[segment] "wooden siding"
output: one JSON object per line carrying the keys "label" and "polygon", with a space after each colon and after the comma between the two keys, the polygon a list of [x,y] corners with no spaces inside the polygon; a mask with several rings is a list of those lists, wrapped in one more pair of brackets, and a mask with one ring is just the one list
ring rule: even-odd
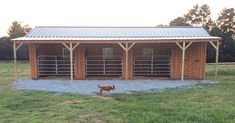
{"label": "wooden siding", "polygon": [[33,44],[29,44],[29,56],[30,70],[30,75],[31,79],[37,79],[38,77],[37,61],[37,51],[36,53],[38,46],[39,45]]}
{"label": "wooden siding", "polygon": [[62,52],[63,45],[61,44],[41,44],[38,49],[38,55],[53,55],[62,56],[63,54],[62,55],[63,51]]}
{"label": "wooden siding", "polygon": [[75,62],[74,60],[75,64],[75,75],[76,79],[85,79],[86,75],[85,74],[85,61],[86,63],[85,59],[85,55],[86,45],[82,44],[81,44],[74,50],[75,60],[74,58]]}
{"label": "wooden siding", "polygon": [[[164,44],[163,43],[157,44],[152,43],[142,44],[144,43],[139,44],[137,43],[129,50],[128,55],[128,79],[134,79],[133,72],[133,67],[134,57],[137,55],[142,55],[143,51],[143,48],[154,48],[154,55],[171,55],[171,79],[180,79],[181,75],[181,58],[182,52],[180,48],[174,43]],[[102,48],[114,48],[113,52],[115,56],[122,56],[123,64],[123,75],[125,75],[125,51],[117,44],[110,44],[104,43],[106,44],[81,44],[74,50],[75,76],[76,79],[85,79],[86,77],[85,64],[86,60],[86,56],[98,56],[96,55],[102,56]],[[186,51],[185,70],[185,75],[186,79],[205,79],[205,69],[206,53],[206,49],[207,43],[203,42],[193,43]],[[37,66],[37,62],[36,60],[38,55],[57,55],[62,56],[62,48],[65,47],[61,44],[29,44],[30,67],[31,75],[31,79],[38,79]]]}
{"label": "wooden siding", "polygon": [[[184,75],[185,79],[204,79],[205,77],[205,71],[206,53],[206,43],[194,43],[186,50],[185,61],[185,71]],[[181,49],[178,46],[174,45],[176,46],[172,46],[172,67],[172,71],[171,78],[174,79],[180,79],[181,75],[181,61],[182,53]]]}

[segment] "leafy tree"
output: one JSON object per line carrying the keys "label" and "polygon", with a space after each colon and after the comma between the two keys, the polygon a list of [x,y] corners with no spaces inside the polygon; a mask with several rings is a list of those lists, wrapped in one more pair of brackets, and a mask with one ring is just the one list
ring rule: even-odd
{"label": "leafy tree", "polygon": [[[217,20],[213,21],[210,16],[211,14],[209,6],[205,4],[201,6],[200,7],[197,3],[193,8],[188,11],[183,17],[179,17],[171,21],[169,25],[184,25],[185,23],[193,26],[197,25],[201,25],[202,26],[207,30],[209,34],[213,36],[222,37],[222,39],[220,47],[220,61],[235,61],[235,12],[234,8],[226,8],[222,10]],[[208,45],[207,50],[207,62],[214,62],[215,56],[215,52],[214,48],[210,45]]]}
{"label": "leafy tree", "polygon": [[[13,53],[12,42],[11,44],[10,39],[21,37],[25,36],[27,32],[28,32],[32,29],[27,25],[23,25],[25,24],[16,21],[15,20],[9,28],[8,33],[9,37],[4,37],[0,38],[0,46],[1,44],[0,50],[1,54],[0,55],[0,59],[12,59],[13,57]],[[25,45],[24,45],[19,49],[18,54],[17,53],[19,59],[28,59],[28,47]]]}
{"label": "leafy tree", "polygon": [[221,59],[224,61],[235,61],[235,12],[234,8],[226,8],[222,10],[217,20],[217,25],[220,30],[221,30],[222,34],[221,36],[223,39],[221,43]]}
{"label": "leafy tree", "polygon": [[32,29],[28,26],[30,25],[25,25],[16,21],[14,21],[11,26],[10,26],[8,30],[8,34],[10,38],[16,38],[21,37],[27,35],[25,34],[31,30]]}
{"label": "leafy tree", "polygon": [[12,46],[10,42],[9,43],[10,39],[9,37],[1,37],[0,40],[0,59],[7,59],[5,60],[13,58],[12,57],[12,52],[14,52],[10,49],[12,49]]}
{"label": "leafy tree", "polygon": [[197,3],[193,8],[188,11],[189,12],[184,15],[184,19],[186,22],[187,23],[191,25],[197,25],[195,26],[199,25],[203,26],[208,32],[215,26],[215,24],[211,18],[210,15],[211,15],[210,8],[209,6],[205,4],[201,6],[197,6],[199,5]]}
{"label": "leafy tree", "polygon": [[176,18],[169,23],[170,26],[190,26],[190,24],[186,23],[186,22],[184,18],[185,17],[178,17]]}

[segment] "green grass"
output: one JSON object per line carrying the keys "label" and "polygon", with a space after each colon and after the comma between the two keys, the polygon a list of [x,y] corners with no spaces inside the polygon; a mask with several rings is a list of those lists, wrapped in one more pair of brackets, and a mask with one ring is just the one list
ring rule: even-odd
{"label": "green grass", "polygon": [[[16,90],[11,86],[11,83],[14,79],[14,66],[9,62],[0,62],[0,122],[15,122],[19,123],[32,122],[36,123],[45,122],[91,122],[91,123],[95,122],[99,123],[103,122],[122,123],[120,122],[141,123],[164,122],[209,123],[235,122],[235,66],[228,66],[224,65],[219,67],[219,76],[218,76],[220,83],[216,84],[208,84],[198,85],[192,88],[168,89],[160,92],[148,93],[139,92],[132,94],[121,94],[113,95],[113,98],[105,100],[94,97],[86,96],[77,94],[57,93],[38,91],[22,91]],[[29,73],[29,67],[27,63],[20,63],[19,65],[20,77],[27,77]],[[213,66],[207,66],[207,78],[213,78]]]}

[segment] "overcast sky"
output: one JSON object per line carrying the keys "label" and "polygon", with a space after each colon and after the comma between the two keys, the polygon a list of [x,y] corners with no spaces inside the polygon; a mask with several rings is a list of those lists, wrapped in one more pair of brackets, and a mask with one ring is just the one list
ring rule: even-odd
{"label": "overcast sky", "polygon": [[175,18],[184,14],[196,4],[203,5],[201,4],[206,4],[210,6],[212,14],[212,19],[216,19],[220,11],[225,7],[230,8],[235,8],[235,0],[161,0],[163,1],[157,0],[36,0],[1,0],[0,5],[0,36],[7,35],[8,28],[14,20],[20,21],[31,26],[31,27],[38,26],[104,26],[155,26],[159,24],[169,24],[169,22]]}

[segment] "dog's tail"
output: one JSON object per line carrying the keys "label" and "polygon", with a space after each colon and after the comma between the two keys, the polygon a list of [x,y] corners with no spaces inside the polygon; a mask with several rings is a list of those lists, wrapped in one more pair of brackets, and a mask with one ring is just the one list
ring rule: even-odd
{"label": "dog's tail", "polygon": [[99,88],[100,86],[98,83],[97,87]]}

